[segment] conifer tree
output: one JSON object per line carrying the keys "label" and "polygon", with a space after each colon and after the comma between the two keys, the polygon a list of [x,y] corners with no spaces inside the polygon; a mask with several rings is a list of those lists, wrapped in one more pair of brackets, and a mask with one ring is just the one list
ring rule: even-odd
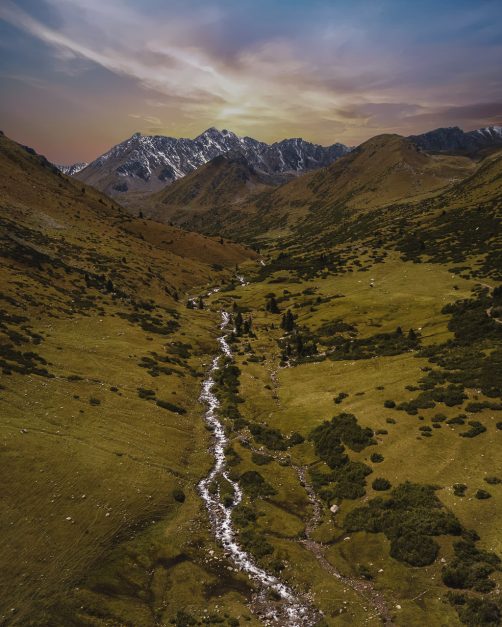
{"label": "conifer tree", "polygon": [[277,302],[274,296],[270,296],[268,302],[267,300],[266,309],[267,311],[275,314],[280,313],[280,310],[277,304]]}
{"label": "conifer tree", "polygon": [[288,333],[292,332],[294,328],[295,324],[294,317],[290,310],[289,310],[283,315],[281,323],[281,328],[285,330]]}
{"label": "conifer tree", "polygon": [[237,335],[241,335],[242,331],[243,321],[243,317],[240,311],[236,314],[235,321],[235,325],[236,333]]}
{"label": "conifer tree", "polygon": [[244,333],[248,335],[250,335],[252,332],[252,320],[249,316],[244,322]]}

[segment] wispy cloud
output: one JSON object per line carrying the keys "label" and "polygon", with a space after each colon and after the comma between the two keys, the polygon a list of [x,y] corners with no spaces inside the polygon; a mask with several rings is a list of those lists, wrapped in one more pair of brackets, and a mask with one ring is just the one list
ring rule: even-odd
{"label": "wispy cloud", "polygon": [[[122,0],[42,0],[53,18],[45,21],[41,9],[36,16],[12,0],[4,0],[0,6],[0,19],[44,43],[53,51],[52,62],[56,70],[70,75],[83,74],[90,68],[100,67],[137,85],[137,95],[120,110],[125,119],[166,131],[182,133],[214,124],[273,140],[287,133],[325,142],[339,140],[355,143],[377,132],[391,130],[406,133],[423,130],[416,125],[497,118],[497,103],[502,101],[502,84],[499,71],[502,47],[497,28],[488,19],[489,13],[468,7],[454,15],[438,15],[433,29],[406,24],[407,16],[401,16],[402,30],[393,27],[392,19],[400,3],[387,2],[353,2],[354,10],[343,10],[344,3],[314,2],[309,12],[295,14],[280,27],[259,29],[255,15],[247,27],[241,14],[226,3],[208,6],[201,3],[191,13],[173,1],[170,11],[159,9],[159,3],[133,3]],[[459,37],[467,30],[472,37]]]}

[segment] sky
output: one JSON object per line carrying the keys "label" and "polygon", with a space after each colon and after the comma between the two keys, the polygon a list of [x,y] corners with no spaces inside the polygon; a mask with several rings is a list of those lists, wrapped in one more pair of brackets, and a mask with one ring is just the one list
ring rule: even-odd
{"label": "sky", "polygon": [[22,0],[0,0],[0,129],[10,137],[37,150],[56,163],[88,162],[135,132],[192,138],[211,126],[270,142],[288,137],[299,137],[325,145],[340,142],[353,146],[379,133],[415,134],[443,126],[459,126],[465,130],[502,123],[502,0]]}

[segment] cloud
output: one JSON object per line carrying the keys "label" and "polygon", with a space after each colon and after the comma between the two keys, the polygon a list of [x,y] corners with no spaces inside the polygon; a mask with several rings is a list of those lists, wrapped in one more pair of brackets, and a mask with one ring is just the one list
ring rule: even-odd
{"label": "cloud", "polygon": [[[33,11],[33,0],[2,0],[0,18],[51,47],[53,68],[70,76],[83,76],[97,66],[131,82],[137,94],[117,109],[132,125],[132,120],[158,132],[168,128],[181,134],[215,124],[268,140],[280,138],[286,133],[324,142],[343,140],[353,144],[373,134],[389,130],[406,133],[426,130],[428,124],[454,120],[496,119],[502,91],[499,69],[502,53],[492,25],[488,28],[483,10],[475,17],[472,10],[453,19],[446,13],[430,25],[422,15],[421,37],[411,35],[410,26],[401,30],[388,17],[397,5],[384,1],[376,3],[353,2],[353,10],[341,11],[339,3],[316,2],[301,13],[296,5],[283,7],[285,20],[259,29],[258,22],[267,20],[266,7],[258,0],[254,13],[245,13],[249,3],[199,5],[190,12],[190,3],[135,3],[118,0],[45,0]],[[462,40],[455,36],[481,21],[476,31],[491,38],[481,46],[475,36]],[[474,92],[480,104],[472,105]]]}

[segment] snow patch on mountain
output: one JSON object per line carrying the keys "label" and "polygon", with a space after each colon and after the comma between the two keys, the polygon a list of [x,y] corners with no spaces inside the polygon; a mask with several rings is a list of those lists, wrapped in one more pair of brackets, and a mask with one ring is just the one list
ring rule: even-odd
{"label": "snow patch on mountain", "polygon": [[85,171],[78,177],[109,193],[122,192],[133,190],[155,191],[184,176],[220,155],[232,152],[239,152],[244,155],[250,166],[260,172],[271,175],[284,174],[294,174],[326,166],[350,151],[349,147],[339,143],[326,147],[311,143],[299,138],[283,140],[272,144],[267,144],[249,137],[239,137],[234,133],[225,129],[221,131],[211,127],[193,139],[171,137],[156,135],[152,136],[136,133],[126,140],[118,144],[89,164]]}
{"label": "snow patch on mountain", "polygon": [[89,164],[84,162],[80,162],[69,165],[56,164],[55,165],[62,173],[71,176],[73,176],[82,170]]}

